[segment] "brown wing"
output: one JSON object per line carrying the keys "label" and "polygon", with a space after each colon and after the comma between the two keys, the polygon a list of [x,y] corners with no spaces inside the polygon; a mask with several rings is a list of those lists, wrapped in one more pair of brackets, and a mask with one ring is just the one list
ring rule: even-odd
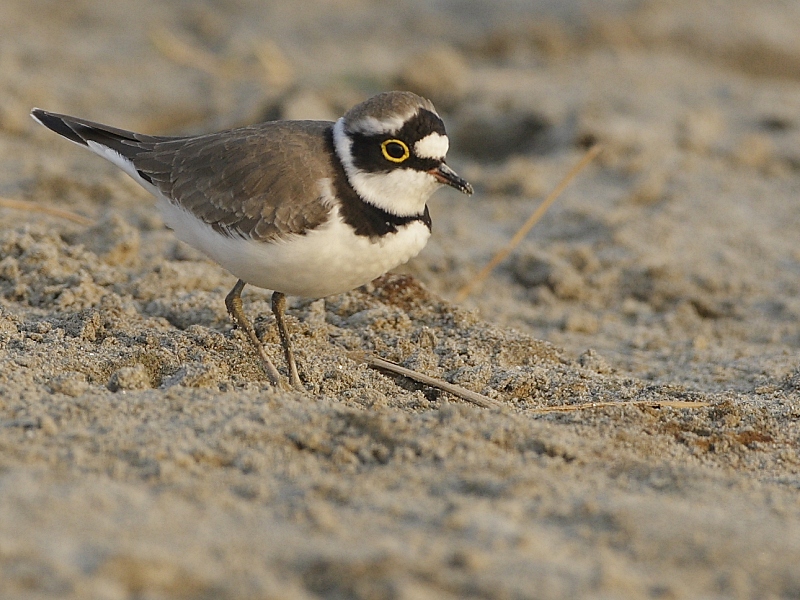
{"label": "brown wing", "polygon": [[319,226],[327,220],[330,207],[320,201],[319,179],[336,177],[330,140],[331,122],[309,121],[271,122],[208,135],[185,137],[149,136],[66,115],[33,108],[32,116],[42,124],[73,142],[93,149],[90,142],[109,148],[131,163],[141,177],[156,186],[166,197],[223,233],[248,237],[262,241],[302,232]]}
{"label": "brown wing", "polygon": [[165,196],[222,232],[264,241],[315,228],[327,220],[330,207],[320,202],[319,179],[335,177],[324,136],[332,124],[327,122],[295,121],[291,122],[271,122],[234,130],[190,138],[161,139],[141,149],[131,158],[141,175],[152,182]]}

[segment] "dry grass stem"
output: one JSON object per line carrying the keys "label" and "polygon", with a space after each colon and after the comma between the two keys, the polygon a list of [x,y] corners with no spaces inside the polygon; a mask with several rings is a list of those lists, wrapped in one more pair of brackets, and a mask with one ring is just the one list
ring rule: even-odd
{"label": "dry grass stem", "polygon": [[663,401],[653,400],[647,400],[645,401],[619,402],[608,401],[594,402],[573,405],[555,406],[531,409],[526,411],[528,413],[541,414],[559,412],[572,412],[584,410],[600,408],[638,406],[646,406],[657,408],[691,409],[711,406],[711,402],[699,401],[694,402],[686,401],[677,401],[667,400]]}
{"label": "dry grass stem", "polygon": [[471,280],[458,291],[455,298],[455,302],[461,302],[466,299],[473,289],[487,278],[491,271],[509,255],[524,238],[530,230],[542,217],[548,209],[562,193],[571,182],[601,151],[601,146],[598,144],[589,149],[579,162],[573,167],[515,234],[506,246],[496,253],[486,266]]}
{"label": "dry grass stem", "polygon": [[73,212],[28,201],[6,198],[0,198],[0,207],[27,212],[35,212],[68,220],[81,225],[90,226],[94,224],[93,220]]}
{"label": "dry grass stem", "polygon": [[504,408],[503,404],[483,395],[454,384],[417,372],[373,355],[365,355],[351,352],[350,356],[359,362],[363,362],[372,368],[400,375],[429,386],[439,389],[483,408]]}

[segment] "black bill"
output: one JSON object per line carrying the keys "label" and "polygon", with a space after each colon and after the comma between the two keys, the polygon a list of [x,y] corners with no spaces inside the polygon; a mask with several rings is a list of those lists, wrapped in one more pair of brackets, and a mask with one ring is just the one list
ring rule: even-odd
{"label": "black bill", "polygon": [[473,194],[473,187],[446,164],[443,161],[438,167],[429,171],[439,182],[450,186],[468,195]]}

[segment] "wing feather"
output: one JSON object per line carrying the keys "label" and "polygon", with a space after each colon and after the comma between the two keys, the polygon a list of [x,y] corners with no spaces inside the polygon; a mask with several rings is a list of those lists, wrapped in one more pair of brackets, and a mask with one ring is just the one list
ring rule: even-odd
{"label": "wing feather", "polygon": [[[223,233],[263,241],[285,237],[319,227],[328,220],[330,209],[328,202],[320,202],[322,192],[318,181],[337,175],[330,149],[326,144],[326,137],[333,123],[318,121],[271,122],[207,135],[184,137],[149,136],[35,108],[31,115],[39,122],[75,143],[89,147],[106,158],[119,156],[123,167],[134,176],[140,176],[142,185],[151,185],[172,202]],[[113,154],[104,153],[101,148],[111,149]]]}
{"label": "wing feather", "polygon": [[283,237],[315,228],[327,221],[330,209],[327,204],[319,202],[321,193],[318,180],[335,176],[330,154],[325,143],[325,132],[332,126],[330,122],[271,122],[231,131],[185,139],[181,144],[171,141],[155,144],[151,152],[133,159],[138,168],[148,174],[161,193],[205,222],[223,231],[262,241]]}

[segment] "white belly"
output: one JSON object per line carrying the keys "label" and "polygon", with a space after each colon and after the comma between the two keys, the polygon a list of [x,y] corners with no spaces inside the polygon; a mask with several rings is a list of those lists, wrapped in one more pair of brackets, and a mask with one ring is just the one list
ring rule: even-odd
{"label": "white belly", "polygon": [[368,282],[417,255],[425,245],[430,235],[428,227],[420,221],[414,221],[393,233],[375,241],[367,237],[355,235],[352,229],[343,222],[336,210],[328,223],[306,234],[267,243],[225,236],[187,212],[162,198],[157,200],[166,224],[175,231],[178,238],[206,254],[235,276],[252,285],[292,295],[316,298],[345,292]]}

